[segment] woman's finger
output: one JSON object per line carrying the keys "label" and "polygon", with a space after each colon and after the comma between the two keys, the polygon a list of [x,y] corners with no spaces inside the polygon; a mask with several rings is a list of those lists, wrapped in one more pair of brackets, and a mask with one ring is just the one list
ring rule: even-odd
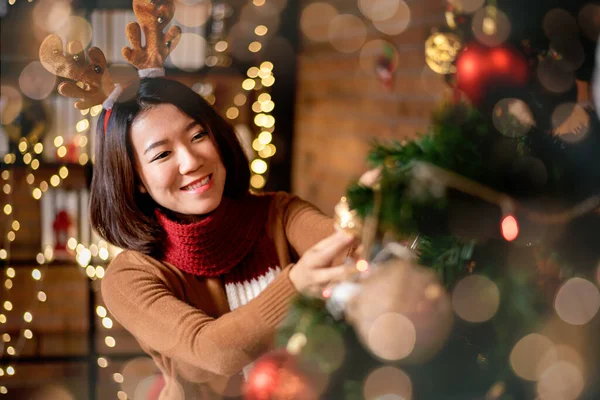
{"label": "woman's finger", "polygon": [[316,267],[328,266],[333,260],[333,259],[351,246],[355,239],[354,237],[343,231],[338,231],[315,245],[312,249],[312,253],[311,257],[314,261]]}
{"label": "woman's finger", "polygon": [[357,271],[354,265],[341,265],[328,268],[324,268],[314,271],[314,282],[322,284],[328,284],[331,282],[335,282],[345,280],[357,272]]}

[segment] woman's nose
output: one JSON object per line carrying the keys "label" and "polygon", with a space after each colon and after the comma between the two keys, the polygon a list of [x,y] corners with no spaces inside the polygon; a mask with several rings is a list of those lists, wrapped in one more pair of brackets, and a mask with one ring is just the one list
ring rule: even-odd
{"label": "woman's nose", "polygon": [[187,147],[183,147],[179,152],[178,158],[179,160],[179,170],[182,175],[188,174],[194,172],[200,168],[203,164],[203,160],[201,156],[191,151],[191,149]]}

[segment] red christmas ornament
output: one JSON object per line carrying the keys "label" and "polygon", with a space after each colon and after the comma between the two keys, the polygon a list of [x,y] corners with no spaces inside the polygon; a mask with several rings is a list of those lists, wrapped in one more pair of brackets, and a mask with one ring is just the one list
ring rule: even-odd
{"label": "red christmas ornament", "polygon": [[457,82],[457,88],[463,91],[474,103],[478,103],[484,96],[491,85],[501,85],[505,87],[520,87],[526,85],[528,78],[528,63],[524,56],[514,49],[506,47],[487,48],[477,45],[470,45],[465,48],[458,57],[456,66],[457,70],[456,76]]}
{"label": "red christmas ornament", "polygon": [[255,362],[245,385],[245,400],[317,400],[318,396],[311,386],[308,377],[302,370],[299,361],[292,355],[285,350],[276,350],[261,357]]}

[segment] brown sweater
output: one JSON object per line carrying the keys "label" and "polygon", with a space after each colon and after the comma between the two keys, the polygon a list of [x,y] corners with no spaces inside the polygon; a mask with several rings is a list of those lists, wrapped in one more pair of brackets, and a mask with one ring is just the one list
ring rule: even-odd
{"label": "brown sweater", "polygon": [[288,276],[291,265],[308,249],[334,231],[332,220],[308,203],[286,193],[277,193],[271,204],[266,228],[267,234],[274,242],[282,272],[254,300],[230,312],[223,282],[218,278],[202,278],[186,273],[167,263],[161,262],[135,251],[123,251],[111,263],[102,282],[102,293],[106,305],[115,318],[135,337],[142,347],[154,360],[163,373],[166,384],[160,396],[160,400],[173,400],[210,398],[207,387],[222,388],[231,377],[238,375],[243,368],[272,347],[276,328],[286,315],[291,298],[297,294]]}

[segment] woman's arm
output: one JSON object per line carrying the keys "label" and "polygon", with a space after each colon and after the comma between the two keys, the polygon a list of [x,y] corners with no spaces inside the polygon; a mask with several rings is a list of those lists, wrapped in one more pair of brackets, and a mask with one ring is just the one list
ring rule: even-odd
{"label": "woman's arm", "polygon": [[320,210],[310,203],[303,200],[296,196],[281,192],[277,194],[278,205],[281,209],[281,213],[287,239],[290,244],[299,256],[303,255],[307,250],[323,239],[329,236],[335,232],[333,219],[323,214]]}
{"label": "woman's arm", "polygon": [[163,355],[213,374],[231,377],[265,351],[271,344],[275,328],[285,316],[290,298],[295,295],[296,291],[288,278],[289,268],[285,268],[273,282],[251,302],[216,319],[180,300],[175,294],[182,290],[174,272],[155,260],[134,252],[122,252],[111,264],[102,282],[102,292],[106,305],[117,320],[140,341]]}

